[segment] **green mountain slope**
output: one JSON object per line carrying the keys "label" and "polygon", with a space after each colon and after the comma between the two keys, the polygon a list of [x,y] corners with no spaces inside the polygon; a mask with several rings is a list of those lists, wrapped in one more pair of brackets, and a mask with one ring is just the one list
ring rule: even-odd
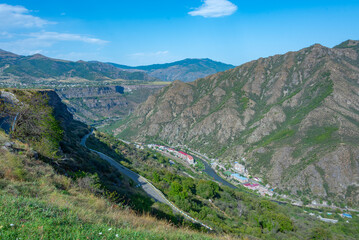
{"label": "green mountain slope", "polygon": [[98,62],[86,62],[82,61],[74,62],[49,58],[39,54],[37,54],[30,56],[22,56],[1,50],[0,51],[0,77],[1,81],[15,81],[23,83],[30,83],[42,80],[66,80],[71,79],[91,81],[97,81],[119,79],[130,80],[152,81],[156,79],[149,76],[145,73],[140,71],[131,71],[131,72],[122,70],[109,64]]}
{"label": "green mountain slope", "polygon": [[317,200],[358,205],[359,193],[359,108],[359,58],[358,41],[350,40],[331,49],[317,44],[299,51],[260,59],[242,65],[236,68],[207,77],[188,84],[176,81],[150,98],[125,120],[112,127],[115,134],[124,139],[152,142],[162,142],[172,145],[181,144],[202,152],[213,158],[232,164],[236,161],[240,161],[246,165],[252,175],[262,177],[278,192]]}
{"label": "green mountain slope", "polygon": [[185,59],[177,62],[162,64],[157,64],[145,66],[131,67],[123,65],[113,63],[109,63],[119,68],[124,69],[133,69],[141,70],[147,73],[151,76],[162,80],[163,81],[171,81],[180,80],[186,82],[190,82],[195,80],[198,78],[206,77],[206,76],[230,69],[235,67],[235,66],[211,60],[212,59]]}

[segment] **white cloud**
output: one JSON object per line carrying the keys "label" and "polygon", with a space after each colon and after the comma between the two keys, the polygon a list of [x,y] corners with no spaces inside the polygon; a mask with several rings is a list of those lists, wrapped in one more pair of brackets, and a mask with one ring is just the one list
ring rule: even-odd
{"label": "white cloud", "polygon": [[204,17],[209,18],[219,17],[232,15],[233,13],[237,11],[238,7],[234,4],[231,2],[227,0],[203,0],[203,5],[193,11],[189,12],[189,15],[194,16],[200,16]]}
{"label": "white cloud", "polygon": [[[56,44],[67,42],[77,42],[98,45],[96,46],[101,46],[107,43],[107,41],[78,34],[51,32],[42,31],[38,32],[26,34],[16,35],[17,36],[16,40],[1,42],[0,40],[0,49],[4,49],[8,51],[14,52],[18,54],[29,55],[36,53],[47,53],[44,49],[48,49],[52,47]],[[1,40],[1,33],[0,38]]]}
{"label": "white cloud", "polygon": [[134,57],[159,57],[164,56],[169,54],[169,51],[158,51],[156,52],[142,52],[130,54],[129,56]]}
{"label": "white cloud", "polygon": [[21,28],[31,28],[35,27],[40,28],[48,24],[54,23],[42,19],[38,17],[30,15],[30,10],[29,10],[22,6],[14,6],[6,4],[0,4],[0,29]]}
{"label": "white cloud", "polygon": [[125,61],[129,64],[136,65],[136,66],[143,65],[147,65],[155,63],[163,63],[171,61],[173,57],[170,53],[170,52],[166,50],[164,51],[144,52],[133,53],[126,56],[130,57]]}
{"label": "white cloud", "polygon": [[30,33],[29,35],[31,39],[41,41],[74,41],[87,43],[96,44],[104,44],[109,42],[107,41],[96,38],[93,38],[86,36],[78,34],[65,33],[51,32],[42,31],[40,32],[34,33]]}
{"label": "white cloud", "polygon": [[[70,33],[63,33],[55,31],[50,31],[46,30],[48,25],[56,23],[35,16],[34,11],[30,10],[25,7],[6,4],[0,4],[0,49],[2,49],[23,55],[31,55],[35,53],[50,54],[50,53],[55,54],[59,51],[64,51],[58,49],[75,49],[75,51],[81,49],[82,47],[88,49],[89,45],[93,45],[90,47],[102,48],[104,44],[108,43],[108,41],[82,34]],[[62,16],[67,13],[61,13]]]}
{"label": "white cloud", "polygon": [[0,32],[0,39],[5,39],[14,37],[12,36],[14,35],[6,31],[2,31],[4,32]]}

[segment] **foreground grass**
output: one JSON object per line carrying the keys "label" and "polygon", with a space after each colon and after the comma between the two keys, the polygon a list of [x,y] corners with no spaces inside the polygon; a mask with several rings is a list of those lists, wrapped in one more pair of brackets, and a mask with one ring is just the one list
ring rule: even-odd
{"label": "foreground grass", "polygon": [[0,238],[3,239],[117,239],[151,239],[155,240],[160,239],[212,239],[193,234],[175,233],[177,232],[169,233],[159,232],[142,229],[135,230],[129,225],[126,227],[115,224],[111,224],[111,219],[108,219],[109,223],[94,223],[87,221],[83,221],[73,209],[69,208],[55,206],[39,200],[25,197],[17,197],[3,194],[0,198]]}
{"label": "foreground grass", "polygon": [[[112,199],[99,189],[96,188],[96,184],[87,175],[82,178],[74,179],[56,173],[51,165],[35,159],[28,156],[26,146],[18,142],[15,147],[24,149],[15,153],[0,148],[0,239],[199,239],[216,239],[217,236],[195,231],[185,227],[179,228],[166,221],[156,219],[148,213],[142,214],[131,209],[126,205]],[[6,135],[0,132],[0,145],[8,140]]]}

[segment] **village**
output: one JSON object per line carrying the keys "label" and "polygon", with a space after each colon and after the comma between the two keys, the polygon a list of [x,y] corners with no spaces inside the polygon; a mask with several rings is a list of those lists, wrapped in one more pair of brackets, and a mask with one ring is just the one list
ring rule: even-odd
{"label": "village", "polygon": [[[233,183],[241,184],[244,187],[259,193],[259,195],[273,197],[273,189],[271,189],[269,185],[264,186],[260,183],[263,181],[259,178],[255,177],[252,178],[249,174],[245,166],[237,162],[236,161],[231,169],[227,169],[222,165],[216,162],[212,162],[211,167],[215,170],[219,171],[222,177],[229,181]],[[165,146],[154,144],[148,144],[147,147],[151,149],[165,153],[171,154],[171,155],[183,160],[187,163],[191,165],[195,165],[196,163],[194,157],[182,151],[178,151],[172,148]]]}
{"label": "village", "polygon": [[[268,184],[264,186],[261,179],[257,177],[252,177],[248,172],[248,171],[244,165],[237,162],[234,162],[233,166],[229,169],[228,169],[223,165],[215,161],[211,163],[212,168],[217,170],[217,172],[220,172],[222,177],[228,180],[240,183],[242,186],[248,189],[258,192],[260,195],[272,197],[274,193],[273,194],[273,190]],[[242,162],[246,160],[242,158]]]}
{"label": "village", "polygon": [[[200,156],[210,162],[210,167],[221,177],[234,185],[240,185],[261,195],[272,198],[274,194],[274,188],[267,184],[265,186],[261,178],[255,176],[251,176],[248,171],[244,164],[246,160],[243,156],[240,163],[236,161],[231,165],[228,164],[225,166],[216,159],[209,159],[208,157],[194,151],[190,150],[196,157]],[[193,156],[185,152],[176,150],[173,148],[161,145],[155,144],[149,144],[145,145],[137,143],[135,146],[140,149],[147,147],[154,150],[177,158],[183,160],[183,163],[192,166],[196,165],[197,163]],[[307,213],[313,217],[325,222],[337,224],[338,220],[336,219],[328,218],[324,217],[324,213],[320,212],[320,214],[316,215],[311,212]],[[298,200],[291,199],[285,195],[281,195],[279,196],[290,201],[292,205],[299,206],[303,206],[302,202]],[[349,219],[353,216],[347,213],[343,213],[338,216]],[[309,207],[316,207],[316,201],[312,201]],[[328,216],[333,215],[329,211],[327,214]],[[175,164],[171,159],[170,161],[171,164]],[[327,208],[327,205],[323,206]]]}
{"label": "village", "polygon": [[161,152],[168,153],[176,157],[185,161],[189,164],[191,165],[195,165],[196,163],[193,157],[193,156],[190,155],[184,152],[175,150],[175,149],[164,146],[159,145],[155,144],[148,144],[147,146],[148,148],[156,150]]}

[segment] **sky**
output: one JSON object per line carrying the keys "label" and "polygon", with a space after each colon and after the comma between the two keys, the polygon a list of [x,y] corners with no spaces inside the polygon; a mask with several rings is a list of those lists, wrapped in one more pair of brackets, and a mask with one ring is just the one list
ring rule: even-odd
{"label": "sky", "polygon": [[289,1],[249,0],[130,0],[73,1],[65,0],[9,0],[0,2],[0,49],[23,55],[30,55],[38,53],[55,58],[77,61],[78,60],[111,62],[133,66],[171,62],[187,58],[207,58],[235,65],[239,65],[259,58],[301,49],[317,43],[328,47],[332,47],[348,39],[359,40],[359,0],[338,1],[332,0],[293,0]]}

